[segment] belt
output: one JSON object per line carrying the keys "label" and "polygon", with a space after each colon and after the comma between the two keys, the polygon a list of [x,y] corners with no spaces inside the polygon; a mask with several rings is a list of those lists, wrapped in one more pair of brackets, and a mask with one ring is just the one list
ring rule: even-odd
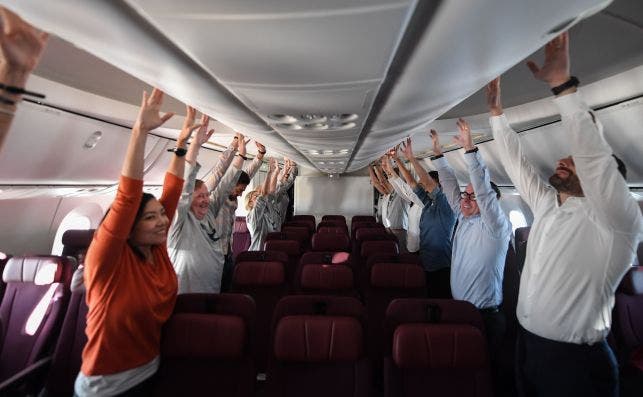
{"label": "belt", "polygon": [[491,307],[481,308],[479,310],[480,312],[486,314],[491,314],[498,313],[500,310],[498,306],[489,306]]}

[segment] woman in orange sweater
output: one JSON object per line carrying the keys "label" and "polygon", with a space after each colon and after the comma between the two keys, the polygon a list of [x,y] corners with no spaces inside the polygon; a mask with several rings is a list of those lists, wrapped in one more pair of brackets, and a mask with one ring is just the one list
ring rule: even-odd
{"label": "woman in orange sweater", "polygon": [[177,293],[177,279],[166,249],[167,233],[181,194],[185,161],[185,145],[192,131],[197,127],[185,122],[177,142],[177,146],[165,177],[162,196],[159,200],[143,191],[144,150],[148,132],[157,128],[173,116],[172,112],[160,115],[163,93],[155,88],[149,97],[144,92],[140,111],[136,120],[123,166],[116,198],[95,234],[86,256],[84,278],[87,293],[86,298],[89,308],[86,331],[88,341],[82,353],[82,366],[75,383],[75,395],[80,396],[149,395],[150,379],[159,366],[160,339],[162,326],[172,313]]}

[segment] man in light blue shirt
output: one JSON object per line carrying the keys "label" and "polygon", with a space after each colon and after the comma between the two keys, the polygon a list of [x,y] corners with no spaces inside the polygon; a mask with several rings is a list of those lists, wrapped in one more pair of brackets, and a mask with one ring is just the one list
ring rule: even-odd
{"label": "man in light blue shirt", "polygon": [[433,130],[432,137],[436,158],[432,161],[438,171],[444,192],[458,220],[452,246],[451,287],[454,299],[469,301],[479,309],[484,320],[491,358],[494,359],[503,339],[505,330],[505,317],[499,309],[503,299],[502,287],[505,259],[512,230],[510,222],[500,206],[500,191],[490,180],[489,173],[471,137],[470,126],[461,118],[458,122],[460,134],[455,140],[466,150],[464,156],[468,169],[471,183],[467,185],[465,191],[461,193],[455,174],[442,154],[437,135]]}

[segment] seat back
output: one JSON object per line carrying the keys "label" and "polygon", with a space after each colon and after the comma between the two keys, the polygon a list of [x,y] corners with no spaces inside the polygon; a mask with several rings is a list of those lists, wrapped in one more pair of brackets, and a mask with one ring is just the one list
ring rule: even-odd
{"label": "seat back", "polygon": [[427,390],[431,390],[431,395],[442,396],[493,396],[491,381],[490,368],[482,319],[477,309],[469,303],[464,301],[429,299],[397,299],[390,304],[386,314],[384,347],[385,351],[384,369],[385,397],[402,396],[425,396]]}
{"label": "seat back", "polygon": [[80,369],[82,361],[82,351],[87,341],[87,337],[85,333],[86,323],[86,318],[88,311],[88,307],[85,300],[85,290],[82,284],[77,288],[72,287],[71,297],[63,323],[60,335],[55,349],[51,366],[47,378],[45,388],[47,397],[66,397],[74,394],[74,383]]}
{"label": "seat back", "polygon": [[344,227],[338,226],[323,226],[325,227],[320,227],[317,232],[317,233],[324,234],[340,234],[347,235],[346,230]]}
{"label": "seat back", "polygon": [[231,245],[232,253],[234,259],[240,253],[246,251],[250,247],[251,243],[251,238],[250,233],[247,227],[246,218],[244,217],[235,217],[233,228],[233,237]]}
{"label": "seat back", "polygon": [[88,248],[93,238],[95,230],[96,229],[80,230],[71,229],[64,232],[62,239],[63,247],[62,256],[71,256],[75,258],[78,265],[84,264],[84,259]]}
{"label": "seat back", "polygon": [[273,240],[269,241],[266,241],[265,246],[266,251],[280,251],[287,254],[289,259],[287,263],[285,263],[285,273],[287,282],[289,286],[293,286],[295,272],[302,252],[302,248],[299,242],[295,240]]}
{"label": "seat back", "polygon": [[354,281],[353,271],[349,266],[332,264],[307,264],[302,266],[301,276],[299,283],[301,293],[308,294],[331,295],[338,295],[357,296]]}
{"label": "seat back", "polygon": [[370,215],[356,215],[351,218],[351,224],[353,224],[356,222],[376,222],[376,218],[374,216]]}
{"label": "seat back", "polygon": [[303,222],[308,223],[310,230],[314,230],[316,226],[316,220],[315,216],[311,215],[294,215],[291,219],[291,221],[296,222]]}
{"label": "seat back", "polygon": [[318,230],[323,227],[341,227],[345,229],[347,234],[348,234],[348,230],[347,226],[344,221],[338,220],[328,220],[320,222],[317,226]]}
{"label": "seat back", "polygon": [[322,222],[327,221],[336,221],[341,222],[344,224],[346,224],[346,218],[342,215],[324,215],[322,218]]}
{"label": "seat back", "polygon": [[65,312],[69,300],[71,279],[75,262],[73,258],[53,256],[27,256],[10,258],[3,271],[3,280],[7,285],[0,307],[0,316],[2,323],[0,346],[0,381],[4,380],[52,352]]}
{"label": "seat back", "polygon": [[350,248],[350,241],[347,234],[341,234],[325,233],[319,232],[312,236],[312,251],[348,251]]}
{"label": "seat back", "polygon": [[266,235],[265,241],[274,240],[294,240],[299,242],[302,247],[306,246],[308,237],[306,233],[298,233],[290,231],[283,231],[278,232],[271,232]]}
{"label": "seat back", "polygon": [[235,266],[231,288],[231,292],[249,295],[254,299],[256,306],[256,333],[250,338],[253,346],[255,366],[259,372],[265,372],[268,353],[271,321],[276,304],[281,298],[287,294],[289,288],[285,278],[284,263],[277,261],[265,261],[263,262],[240,262]]}
{"label": "seat back", "polygon": [[282,231],[284,227],[305,227],[307,230],[309,235],[313,234],[315,231],[315,224],[310,222],[311,221],[291,221],[293,220],[285,222],[282,226]]}
{"label": "seat back", "polygon": [[278,304],[273,321],[271,359],[267,376],[268,383],[266,387],[268,396],[306,396],[319,397],[332,395],[337,397],[370,396],[370,370],[368,361],[365,357],[363,332],[364,326],[364,312],[360,302],[353,298],[322,296],[301,296],[284,297]]}
{"label": "seat back", "polygon": [[254,331],[255,306],[251,297],[238,294],[186,294],[178,296],[173,315],[164,326],[161,344],[161,364],[155,379],[154,396],[199,395],[210,395],[214,389],[221,395],[238,397],[252,396],[254,392],[255,372],[249,340]]}
{"label": "seat back", "polygon": [[355,221],[351,223],[351,235],[353,238],[357,238],[356,237],[357,230],[362,229],[381,229],[385,230],[385,228],[382,224],[375,221]]}
{"label": "seat back", "polygon": [[619,346],[622,354],[626,356],[639,347],[643,345],[643,312],[641,309],[643,306],[643,267],[639,266],[630,268],[623,278],[619,286],[615,295],[615,301],[613,325],[613,332]]}

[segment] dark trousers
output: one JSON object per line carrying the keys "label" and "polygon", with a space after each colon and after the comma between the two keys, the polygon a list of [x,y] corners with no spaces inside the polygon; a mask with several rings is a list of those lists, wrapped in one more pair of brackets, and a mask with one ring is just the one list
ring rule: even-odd
{"label": "dark trousers", "polygon": [[427,292],[428,298],[437,299],[452,299],[450,283],[450,267],[446,267],[435,271],[425,271]]}
{"label": "dark trousers", "polygon": [[504,313],[497,308],[492,309],[479,309],[485,326],[485,330],[490,358],[493,367],[495,363],[498,355],[503,343],[506,331],[506,319]]}
{"label": "dark trousers", "polygon": [[220,292],[226,292],[230,291],[234,269],[234,261],[230,252],[226,255],[222,275]]}
{"label": "dark trousers", "polygon": [[590,397],[618,397],[618,367],[615,357],[606,340],[589,345],[584,345],[554,341],[536,335],[522,328],[518,339],[517,357],[517,369],[518,387],[526,397],[571,397],[575,396]]}

